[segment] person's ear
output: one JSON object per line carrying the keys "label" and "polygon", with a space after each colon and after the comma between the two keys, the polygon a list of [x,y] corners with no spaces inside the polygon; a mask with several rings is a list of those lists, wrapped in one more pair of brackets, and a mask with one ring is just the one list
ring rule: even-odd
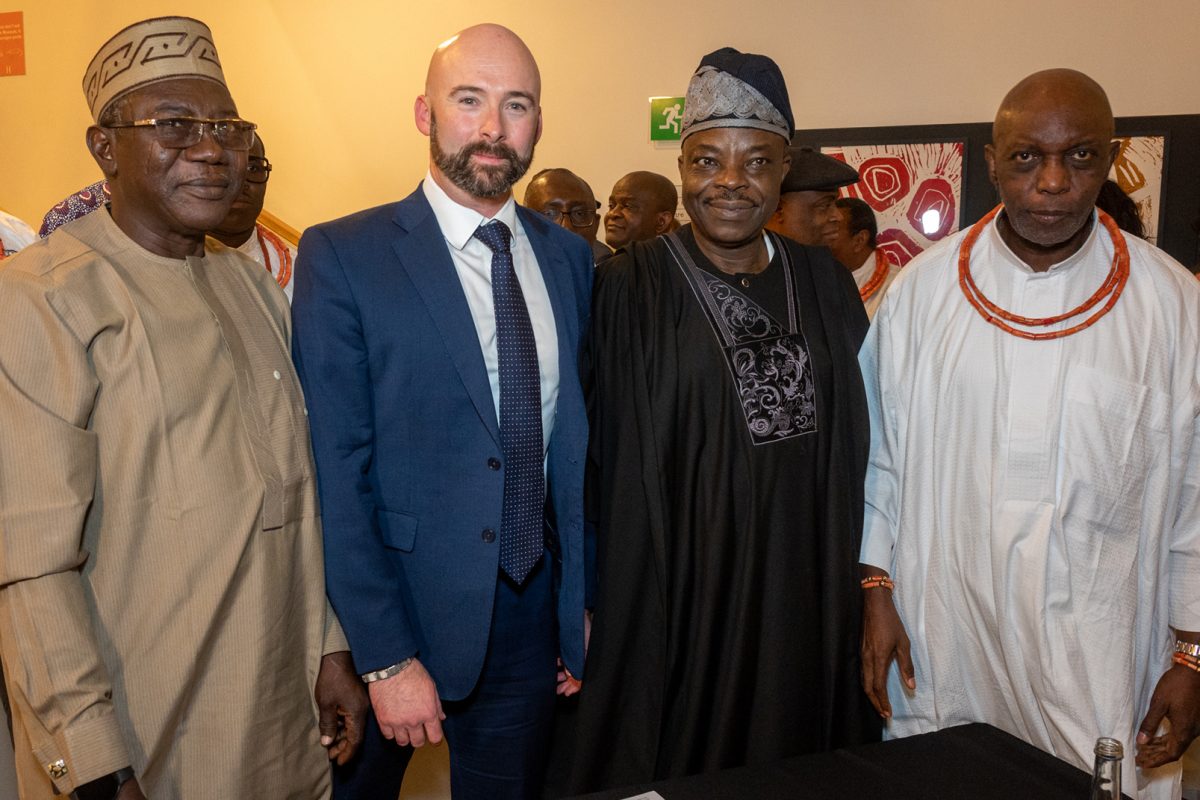
{"label": "person's ear", "polygon": [[112,180],[117,174],[117,163],[115,151],[115,144],[112,131],[93,124],[87,129],[86,136],[87,147],[93,158],[107,179]]}
{"label": "person's ear", "polygon": [[414,102],[414,117],[417,128],[423,135],[428,136],[431,134],[432,122],[432,112],[425,95],[419,95]]}
{"label": "person's ear", "polygon": [[673,216],[672,212],[663,211],[656,214],[655,234],[658,235],[666,232],[669,230]]}
{"label": "person's ear", "polygon": [[1120,154],[1122,146],[1122,142],[1119,140],[1113,140],[1110,144],[1110,148],[1108,166],[1106,170],[1106,174],[1110,170]]}

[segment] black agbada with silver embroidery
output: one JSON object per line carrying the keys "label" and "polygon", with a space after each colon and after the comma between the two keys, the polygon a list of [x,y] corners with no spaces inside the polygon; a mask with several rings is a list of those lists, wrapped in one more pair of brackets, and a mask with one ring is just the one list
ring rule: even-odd
{"label": "black agbada with silver embroidery", "polygon": [[807,248],[775,236],[775,257],[764,272],[749,276],[726,276],[703,256],[687,226],[677,236],[694,267],[677,261],[666,238],[634,245],[598,268],[592,324],[590,402],[592,436],[589,508],[598,528],[596,611],[583,690],[576,706],[562,715],[551,778],[551,794],[569,794],[778,759],[878,738],[878,726],[859,685],[860,589],[856,580],[869,426],[856,354],[868,324],[852,278],[824,249]]}

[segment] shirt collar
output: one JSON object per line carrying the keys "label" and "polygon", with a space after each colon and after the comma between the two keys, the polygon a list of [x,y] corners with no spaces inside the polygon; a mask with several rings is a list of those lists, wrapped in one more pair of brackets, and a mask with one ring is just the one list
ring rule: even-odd
{"label": "shirt collar", "polygon": [[1063,260],[1052,265],[1045,271],[1040,273],[1034,270],[1014,253],[1004,240],[998,228],[999,215],[992,219],[988,226],[994,241],[999,250],[1008,256],[1012,263],[1016,265],[1019,270],[1031,276],[1049,276],[1058,274],[1092,257],[1092,253],[1099,236],[1098,229],[1102,227],[1097,215],[1094,209],[1092,213],[1091,230],[1079,249]]}
{"label": "shirt collar", "polygon": [[494,217],[487,218],[476,211],[459,204],[449,197],[433,178],[428,170],[422,185],[422,189],[431,207],[448,244],[456,250],[462,250],[470,243],[475,232],[481,225],[494,220],[500,220],[506,224],[515,237],[518,230],[518,224],[515,201],[511,195]]}
{"label": "shirt collar", "polygon": [[868,254],[861,264],[851,272],[856,279],[861,276],[866,277],[874,273],[876,266],[876,250],[872,249]]}
{"label": "shirt collar", "polygon": [[252,257],[259,251],[259,238],[257,230],[248,239],[236,248],[237,251]]}
{"label": "shirt collar", "polygon": [[183,258],[176,258],[157,254],[145,248],[124,232],[111,216],[111,211],[106,206],[73,221],[78,224],[86,220],[86,225],[98,227],[119,249],[132,251],[145,261],[156,263],[176,269],[185,268],[191,263],[204,263],[208,255],[225,246],[206,236],[204,240],[204,252],[202,256],[187,256]]}

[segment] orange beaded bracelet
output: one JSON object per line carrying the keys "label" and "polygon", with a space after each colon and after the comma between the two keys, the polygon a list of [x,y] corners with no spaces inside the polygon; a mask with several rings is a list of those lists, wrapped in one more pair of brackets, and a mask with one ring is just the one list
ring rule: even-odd
{"label": "orange beaded bracelet", "polygon": [[1178,652],[1173,655],[1172,660],[1174,663],[1182,665],[1200,673],[1200,658],[1194,657],[1182,652]]}
{"label": "orange beaded bracelet", "polygon": [[860,584],[863,589],[878,588],[882,587],[890,590],[894,590],[894,583],[888,576],[872,576],[861,580]]}

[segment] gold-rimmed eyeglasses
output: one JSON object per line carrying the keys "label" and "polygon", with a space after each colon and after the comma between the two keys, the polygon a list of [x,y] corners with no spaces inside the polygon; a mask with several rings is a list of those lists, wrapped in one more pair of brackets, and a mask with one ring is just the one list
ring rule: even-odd
{"label": "gold-rimmed eyeglasses", "polygon": [[218,145],[226,149],[240,151],[248,150],[254,143],[256,124],[237,118],[213,119],[185,117],[145,119],[111,124],[105,127],[117,129],[126,128],[151,128],[159,144],[170,149],[187,149],[201,142],[206,127]]}

